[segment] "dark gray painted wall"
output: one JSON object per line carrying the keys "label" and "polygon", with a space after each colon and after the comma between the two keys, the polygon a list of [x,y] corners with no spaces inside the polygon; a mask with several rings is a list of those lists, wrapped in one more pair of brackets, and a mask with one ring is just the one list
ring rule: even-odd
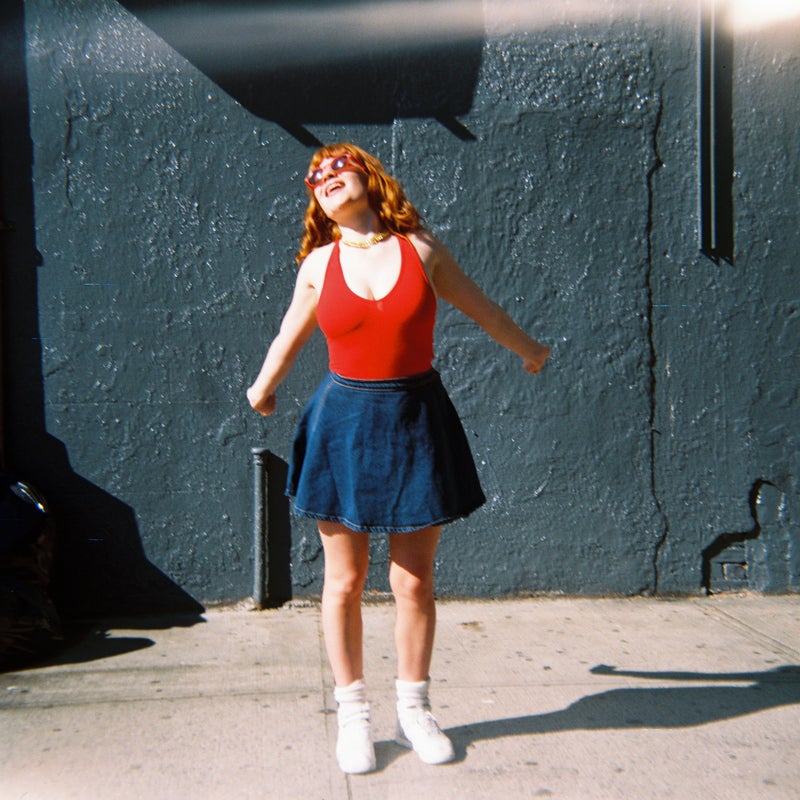
{"label": "dark gray painted wall", "polygon": [[[313,339],[281,392],[278,413],[265,422],[249,411],[243,397],[290,298],[304,196],[301,178],[311,151],[307,139],[355,141],[379,155],[468,272],[533,335],[554,345],[552,361],[536,379],[458,313],[441,307],[437,335],[438,364],[471,439],[489,501],[480,513],[447,529],[437,560],[440,594],[490,596],[524,592],[609,593],[697,593],[704,585],[795,592],[800,584],[798,504],[798,139],[798,24],[737,35],[735,69],[736,265],[716,264],[698,252],[697,10],[692,2],[659,15],[594,12],[594,19],[537,19],[529,5],[484,1],[478,68],[449,76],[440,116],[433,107],[404,112],[400,87],[395,120],[382,119],[368,95],[338,120],[334,104],[291,123],[247,110],[142,23],[148,4],[129,10],[110,0],[55,3],[29,0],[25,4],[38,286],[12,276],[12,314],[27,310],[14,353],[41,356],[41,377],[24,387],[10,375],[14,428],[9,447],[17,464],[50,493],[62,519],[62,579],[70,604],[81,610],[131,610],[247,597],[253,589],[251,446],[264,444],[273,452],[277,480],[301,407],[325,370],[325,343]],[[313,526],[274,510],[271,569],[275,596],[319,593],[323,560]],[[386,590],[387,542],[375,536],[370,588]],[[323,64],[312,94],[347,91],[348,83],[327,81]],[[468,44],[475,46],[474,2]],[[340,68],[363,75],[364,63]]]}

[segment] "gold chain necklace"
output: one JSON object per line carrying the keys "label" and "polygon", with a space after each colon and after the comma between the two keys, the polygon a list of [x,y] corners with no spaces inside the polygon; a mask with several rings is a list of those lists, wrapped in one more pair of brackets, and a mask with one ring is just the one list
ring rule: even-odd
{"label": "gold chain necklace", "polygon": [[352,247],[363,249],[366,249],[386,239],[392,234],[388,230],[377,234],[374,234],[364,240],[357,241],[341,238],[342,244]]}

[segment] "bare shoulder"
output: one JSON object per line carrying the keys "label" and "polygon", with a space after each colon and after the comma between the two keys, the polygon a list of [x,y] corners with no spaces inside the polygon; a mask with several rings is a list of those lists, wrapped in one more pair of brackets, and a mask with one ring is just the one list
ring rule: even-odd
{"label": "bare shoulder", "polygon": [[423,261],[434,258],[444,250],[444,246],[440,240],[433,234],[424,228],[420,228],[415,231],[408,234],[408,238],[414,246]]}
{"label": "bare shoulder", "polygon": [[447,258],[449,254],[446,247],[436,236],[426,229],[421,228],[408,234],[408,238],[417,252],[421,260],[427,274],[432,279],[437,271],[437,267]]}
{"label": "bare shoulder", "polygon": [[429,231],[424,229],[420,229],[408,236],[418,252],[429,277],[438,291],[440,284],[448,275],[461,274],[461,270],[455,259],[446,246],[441,240]]}
{"label": "bare shoulder", "polygon": [[329,243],[312,251],[303,261],[299,268],[297,279],[298,285],[303,284],[315,288],[318,294],[321,289],[324,279],[327,266],[334,243]]}

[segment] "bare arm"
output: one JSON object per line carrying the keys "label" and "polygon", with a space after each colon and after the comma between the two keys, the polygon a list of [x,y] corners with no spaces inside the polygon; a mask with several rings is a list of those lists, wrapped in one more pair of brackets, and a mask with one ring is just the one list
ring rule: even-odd
{"label": "bare arm", "polygon": [[257,378],[247,391],[247,398],[253,408],[264,416],[274,413],[276,405],[275,391],[288,374],[298,354],[313,333],[317,324],[316,313],[318,293],[309,278],[309,269],[306,261],[300,269],[291,303],[284,316],[279,332],[270,346],[263,364]]}
{"label": "bare arm", "polygon": [[475,321],[485,332],[503,346],[521,357],[524,370],[534,374],[541,370],[550,353],[550,348],[527,335],[499,305],[488,297],[464,272],[444,245],[428,233],[417,237],[420,244],[420,254],[428,264],[432,282],[438,295]]}

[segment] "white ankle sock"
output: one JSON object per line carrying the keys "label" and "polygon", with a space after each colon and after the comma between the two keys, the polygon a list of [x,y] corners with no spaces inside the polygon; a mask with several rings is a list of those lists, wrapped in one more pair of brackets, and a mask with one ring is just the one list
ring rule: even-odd
{"label": "white ankle sock", "polygon": [[430,707],[429,698],[429,692],[430,680],[414,682],[396,680],[396,688],[398,709],[412,708],[421,707],[426,709]]}
{"label": "white ankle sock", "polygon": [[346,686],[342,687],[334,686],[334,699],[338,704],[353,702],[357,702],[361,703],[367,701],[366,694],[366,685],[363,677]]}

